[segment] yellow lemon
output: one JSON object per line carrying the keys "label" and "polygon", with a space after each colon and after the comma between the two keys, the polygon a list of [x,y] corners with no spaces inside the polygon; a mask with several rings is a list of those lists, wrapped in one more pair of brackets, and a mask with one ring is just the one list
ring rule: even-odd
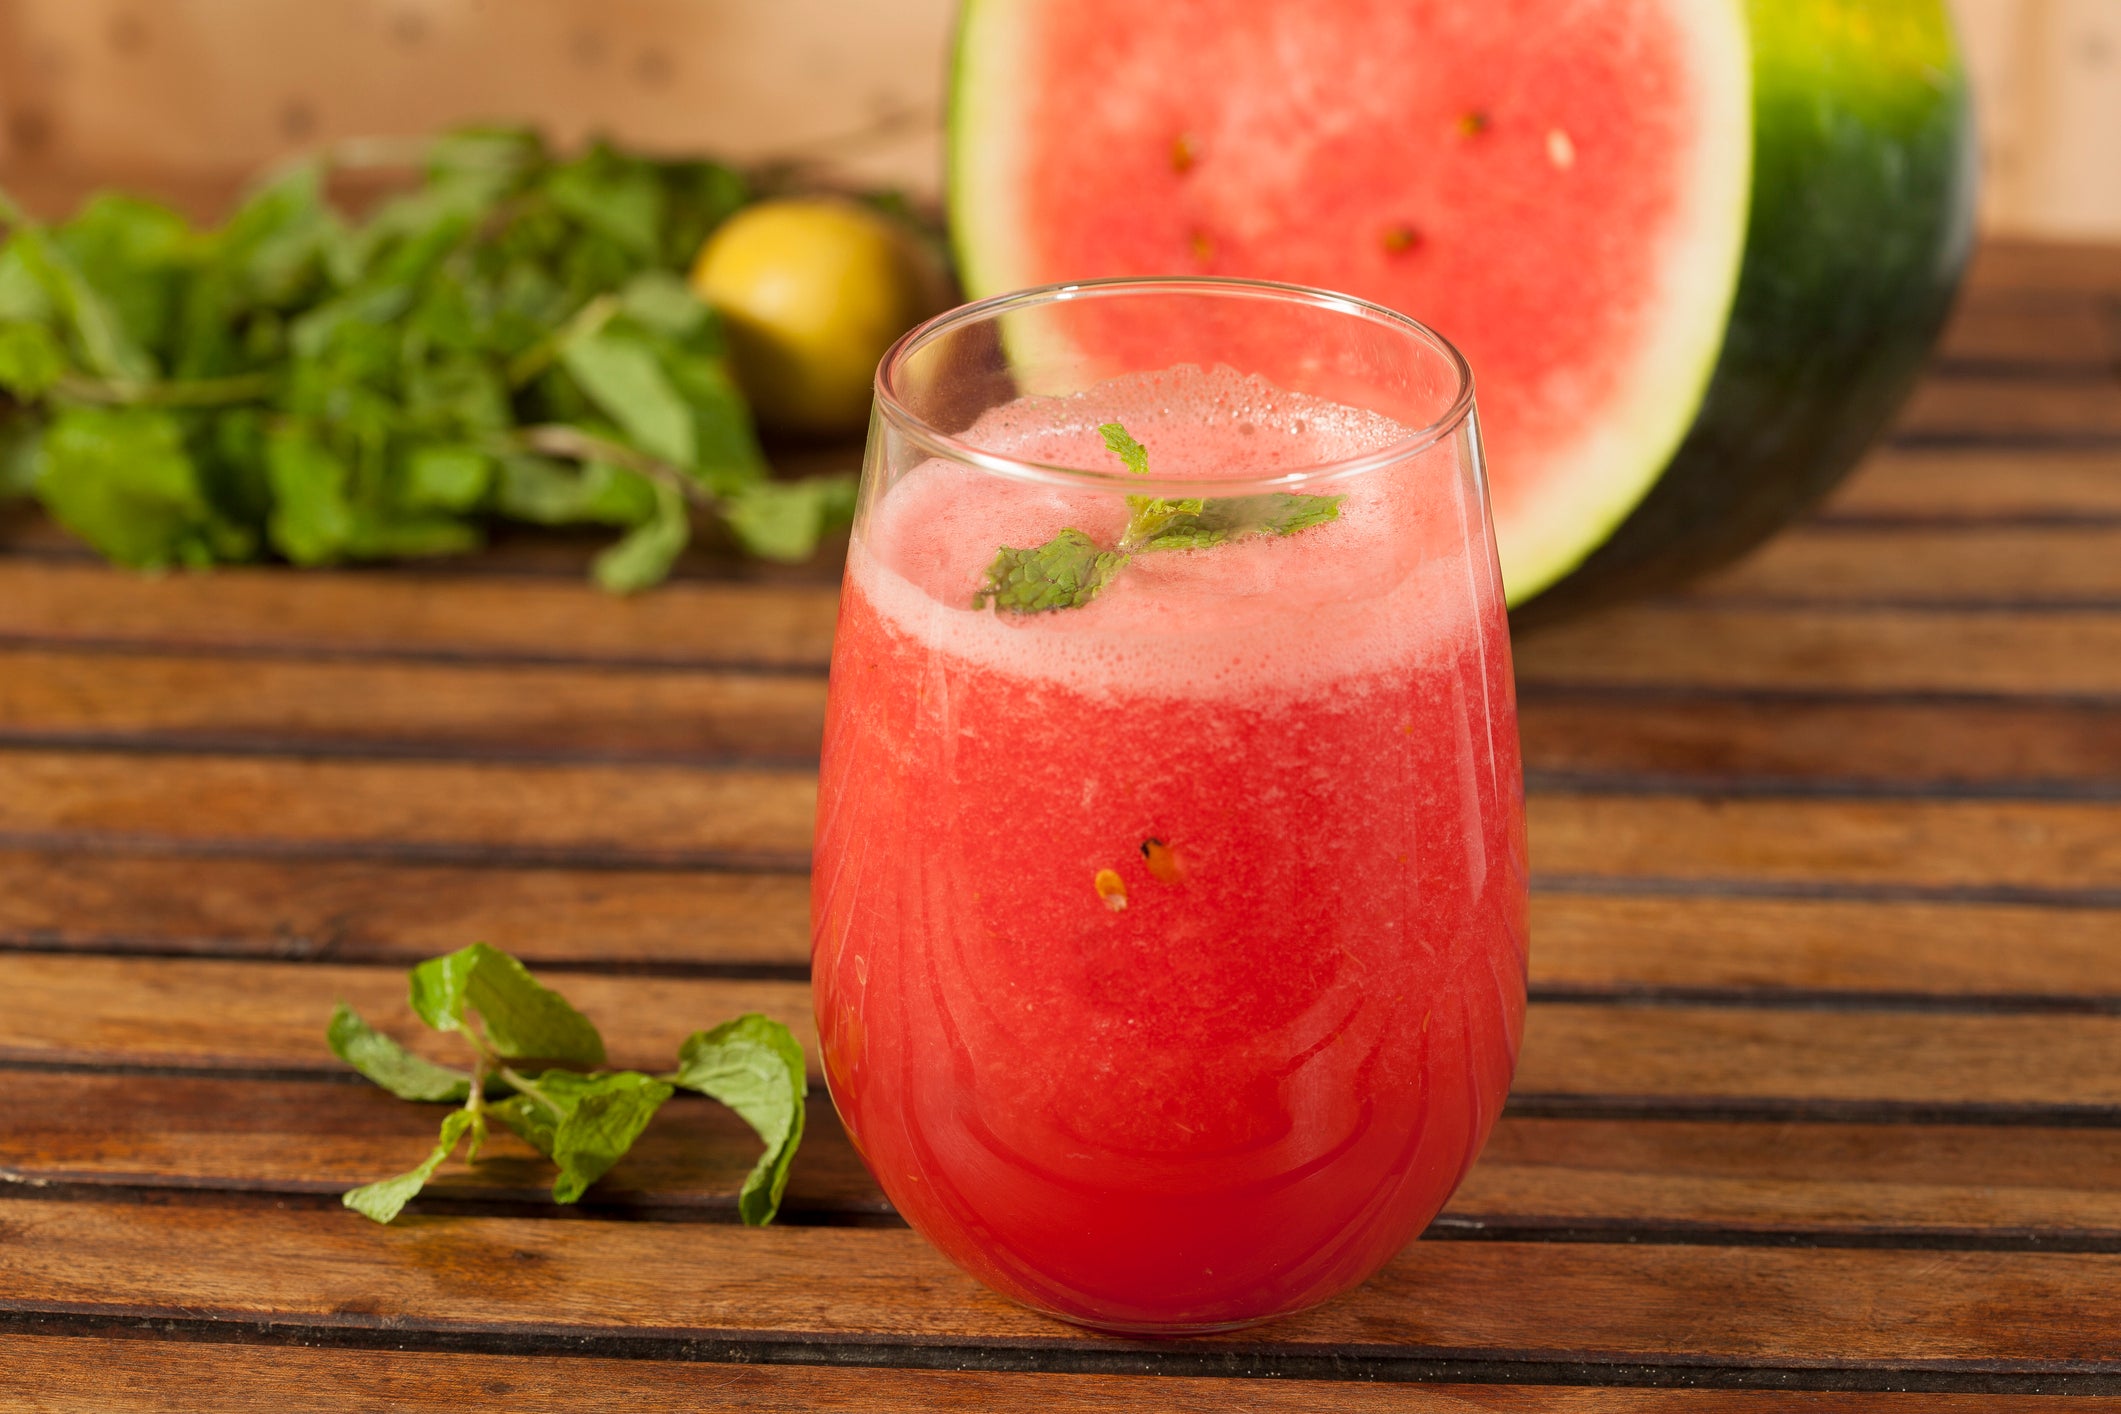
{"label": "yellow lemon", "polygon": [[826,197],[774,199],[743,209],[707,239],[691,272],[691,285],[723,318],[736,374],[762,423],[820,435],[860,430],[868,415],[873,373],[882,354],[899,335],[943,306],[949,289],[938,258],[913,233],[889,217],[848,200]]}

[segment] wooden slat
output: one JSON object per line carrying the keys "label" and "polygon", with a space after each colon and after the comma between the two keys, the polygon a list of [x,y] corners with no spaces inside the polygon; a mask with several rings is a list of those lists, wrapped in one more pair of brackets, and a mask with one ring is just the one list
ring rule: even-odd
{"label": "wooden slat", "polygon": [[[378,753],[468,759],[798,763],[816,759],[826,686],[821,678],[614,669],[235,660],[0,648],[0,741],[327,755]],[[1574,693],[1543,690],[1534,683],[1519,702],[1528,770],[1616,781],[1791,779],[1985,785],[2038,782],[2080,792],[2121,775],[2121,713],[2102,705],[2061,702],[1910,702],[1873,699]]]}
{"label": "wooden slat", "polygon": [[1535,892],[1532,899],[1531,972],[1534,986],[1558,993],[1627,993],[1633,991],[1847,991],[1939,997],[2046,999],[2050,1002],[2111,1005],[2121,997],[2121,970],[2116,967],[2121,910],[1817,899],[1655,898]]}
{"label": "wooden slat", "polygon": [[[15,1072],[9,1076],[10,1099],[0,1117],[0,1176],[13,1183],[95,1185],[333,1198],[346,1189],[407,1168],[434,1139],[438,1107],[408,1104],[367,1085],[197,1077]],[[735,1196],[759,1152],[760,1142],[743,1122],[720,1104],[680,1092],[578,1210],[551,1204],[552,1166],[511,1133],[497,1129],[477,1165],[451,1161],[424,1191],[425,1199],[519,1207],[553,1216],[597,1210],[667,1218],[695,1215],[736,1222]],[[782,1209],[782,1221],[841,1220],[864,1216],[894,1221],[891,1209],[842,1131],[828,1098],[812,1097],[801,1151]]]}
{"label": "wooden slat", "polygon": [[709,666],[820,667],[827,658],[837,599],[831,587],[679,583],[621,600],[579,583],[541,577],[494,578],[417,572],[351,573],[257,569],[142,577],[91,564],[0,558],[0,637],[44,643],[89,641],[271,652],[320,651],[400,657],[469,655],[536,662],[556,658]]}
{"label": "wooden slat", "polygon": [[1780,1100],[1906,1106],[1972,1106],[2032,1110],[2051,1105],[2095,1110],[2121,1121],[2121,1016],[1977,1015],[1548,1003],[1532,1006],[1513,1095],[1527,1105],[1545,1097],[1622,1097],[1711,1109],[1727,1102]]}
{"label": "wooden slat", "polygon": [[1990,295],[2020,292],[2041,292],[2086,295],[2121,295],[2121,246],[2081,242],[1998,239],[1978,243],[1967,273],[1968,289]]}
{"label": "wooden slat", "polygon": [[1710,799],[1686,796],[1534,795],[1527,804],[1535,877],[1635,877],[1789,885],[1910,886],[1960,890],[2003,889],[2112,892],[2121,886],[2121,833],[2114,808],[2100,805],[2009,801]]}
{"label": "wooden slat", "polygon": [[[104,1312],[203,1324],[271,1318],[279,1327],[382,1331],[400,1346],[428,1331],[484,1332],[495,1342],[602,1339],[613,1347],[658,1340],[827,1345],[851,1353],[906,1341],[970,1343],[1041,1359],[1125,1348],[1022,1310],[976,1286],[909,1230],[697,1227],[680,1243],[652,1224],[436,1216],[380,1229],[343,1213],[0,1201],[1,1310]],[[1918,1373],[2121,1373],[2107,1300],[2121,1274],[2121,1257],[2103,1255],[1494,1242],[1415,1243],[1367,1285],[1324,1307],[1258,1331],[1195,1339],[1174,1352],[1178,1362],[1228,1353],[1286,1360],[1325,1356],[1343,1373],[1390,1366],[1392,1356],[1475,1358],[1511,1364],[1777,1366]]]}
{"label": "wooden slat", "polygon": [[[69,843],[223,851],[381,853],[414,860],[463,854],[510,861],[591,859],[638,865],[752,861],[800,867],[810,840],[815,783],[805,771],[699,771],[652,767],[486,765],[188,757],[159,758],[151,772],[123,754],[0,752],[0,828],[20,844]],[[1732,799],[1556,794],[1532,797],[1529,812],[1533,864],[1542,875],[1762,880],[1785,884],[2112,890],[2121,880],[2121,838],[2109,809],[2076,802]]]}
{"label": "wooden slat", "polygon": [[[756,661],[813,669],[823,667],[834,600],[830,590],[680,586],[616,606],[581,589],[535,581],[474,582],[444,594],[412,577],[311,575],[177,576],[151,583],[91,567],[0,561],[0,635],[24,643],[124,643],[303,653],[330,652],[703,664]],[[1813,612],[1660,604],[1625,609],[1527,635],[1520,670],[1533,680],[1565,670],[1584,680],[1657,680],[1742,685],[2092,693],[2121,691],[2121,618],[2069,613]],[[669,604],[669,632],[640,633],[637,605]],[[1602,672],[1581,673],[1563,644],[1594,639]],[[745,606],[694,604],[707,595],[748,597]],[[787,627],[797,618],[811,621],[803,634]],[[417,611],[428,602],[444,607],[425,617]]]}
{"label": "wooden slat", "polygon": [[[1693,1107],[1737,1100],[1940,1106],[2072,1107],[2121,1110],[2121,1015],[1932,1014],[1923,1012],[1546,1002],[1533,1005],[1515,1091],[1521,1097],[1615,1097]],[[327,965],[0,954],[0,991],[11,1003],[0,1019],[0,1061],[65,1066],[117,1066],[331,1075],[343,1072],[321,1043],[322,1026],[334,1000],[343,999],[416,1048],[447,1060],[453,1049],[412,1020],[403,998],[403,976],[391,970]],[[568,978],[566,992],[611,1034],[615,1064],[662,1070],[685,1035],[741,1012],[758,1010],[788,1023],[817,1064],[807,987],[797,982],[591,977]]]}
{"label": "wooden slat", "polygon": [[1532,685],[1519,695],[1519,714],[1525,766],[1534,784],[1579,781],[1639,786],[1659,781],[1705,789],[1724,784],[1783,784],[1795,789],[1834,790],[1863,786],[2110,795],[2121,785],[2121,708],[2097,703],[1989,700],[1930,701],[1856,697],[1746,696],[1651,689],[1575,692]]}
{"label": "wooden slat", "polygon": [[1635,605],[1526,633],[1515,644],[1519,682],[1542,684],[1617,684],[1804,691],[1978,692],[2021,695],[2121,696],[2121,615],[2039,611],[1987,612],[1756,609],[1667,602]]}
{"label": "wooden slat", "polygon": [[[2041,1396],[1836,1392],[1830,1395],[1734,1390],[1418,1385],[1348,1380],[1239,1379],[732,1364],[236,1345],[10,1334],[7,1363],[0,1363],[0,1398],[48,1414],[197,1414],[201,1389],[211,1389],[223,1407],[269,1409],[281,1414],[342,1414],[351,1408],[382,1414],[462,1414],[469,1390],[505,1401],[514,1414],[689,1414],[702,1409],[769,1409],[788,1414],[951,1414],[1023,1407],[1072,1414],[1154,1410],[1162,1414],[1367,1414],[1371,1411],[1453,1414],[1521,1410],[1552,1414],[1772,1414],[1835,1409],[1867,1414],[2049,1414],[2057,1401]],[[2071,1400],[2067,1410],[2109,1414],[2121,1400],[2093,1397]]]}
{"label": "wooden slat", "polygon": [[2017,292],[1972,290],[1961,301],[1945,330],[1938,352],[1947,370],[1971,365],[1989,370],[2005,364],[2026,372],[2062,370],[2078,373],[2121,365],[2121,294],[2089,295],[2048,291]]}
{"label": "wooden slat", "polygon": [[803,875],[466,867],[337,860],[133,857],[27,850],[0,850],[0,941],[10,945],[411,962],[487,938],[534,962],[705,963],[807,968],[809,957],[809,880]]}
{"label": "wooden slat", "polygon": [[1877,518],[1938,522],[2072,517],[2121,518],[2121,451],[1908,449],[1887,446],[1873,453],[1826,502],[1821,513],[1826,519]]}
{"label": "wooden slat", "polygon": [[1978,376],[1932,376],[1919,384],[1893,424],[1895,436],[1925,438],[2023,439],[2030,441],[2121,441],[2121,369],[2100,369],[2084,377],[2047,379],[2001,378]]}
{"label": "wooden slat", "polygon": [[[386,968],[183,959],[121,959],[18,954],[0,957],[0,993],[10,1000],[0,1019],[0,1060],[50,1064],[260,1070],[343,1076],[344,1069],[323,1045],[323,1029],[335,1002],[344,1001],[415,1049],[448,1062],[463,1059],[445,1038],[425,1030],[409,1010],[404,973]],[[640,979],[590,974],[566,978],[564,990],[606,1033],[613,1066],[667,1071],[686,1035],[748,1011],[761,1012],[791,1027],[815,1066],[817,1051],[807,983],[768,980]]]}
{"label": "wooden slat", "polygon": [[819,677],[688,670],[624,671],[615,668],[313,661],[0,648],[0,734],[80,740],[119,739],[262,750],[410,750],[475,756],[514,753],[608,756],[815,758],[822,730],[825,684]]}
{"label": "wooden slat", "polygon": [[[808,880],[797,876],[452,868],[321,861],[126,858],[0,851],[0,946],[410,963],[480,938],[494,939],[537,965],[802,969],[809,960]],[[1606,895],[1539,891],[1532,898],[1532,980],[1537,987],[1585,991],[1795,989],[2085,1001],[2121,995],[2113,960],[2121,910],[1898,901]]]}
{"label": "wooden slat", "polygon": [[815,779],[807,770],[691,770],[674,767],[321,761],[197,756],[158,759],[150,771],[134,756],[90,752],[0,753],[0,832],[61,835],[81,841],[149,837],[215,845],[537,856],[558,852],[619,855],[642,863],[707,856],[800,866],[809,849],[814,811]]}
{"label": "wooden slat", "polygon": [[1749,557],[1689,590],[1693,599],[1759,598],[1818,603],[1875,600],[1914,602],[2029,604],[2076,601],[2121,606],[2121,525],[2024,528],[1798,528],[1769,542]]}
{"label": "wooden slat", "polygon": [[[1939,1240],[2121,1245],[2121,1196],[2110,1181],[2121,1159],[2121,1129],[2014,1127],[2002,1143],[1993,1127],[1548,1118],[1507,1115],[1444,1214],[1438,1236],[1704,1234],[1730,1240],[1776,1232],[1802,1241]],[[403,1104],[366,1086],[193,1077],[16,1072],[7,1078],[10,1104],[0,1111],[0,1177],[17,1184],[95,1190],[205,1190],[275,1202],[306,1195],[326,1202],[346,1188],[404,1168],[433,1138],[436,1108]],[[573,1210],[549,1204],[551,1169],[511,1135],[498,1135],[477,1166],[449,1163],[424,1192],[420,1211],[451,1211],[468,1203],[545,1215],[705,1216],[734,1222],[734,1197],[759,1148],[749,1130],[720,1106],[682,1098],[666,1107],[620,1165]],[[783,1223],[889,1218],[890,1208],[819,1095],[782,1210]]]}

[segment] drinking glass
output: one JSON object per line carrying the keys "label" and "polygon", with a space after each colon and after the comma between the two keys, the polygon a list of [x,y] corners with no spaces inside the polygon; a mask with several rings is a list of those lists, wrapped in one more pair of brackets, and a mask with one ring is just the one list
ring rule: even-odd
{"label": "drinking glass", "polygon": [[814,861],[812,978],[826,1077],[847,1131],[899,1213],[966,1271],[1021,1303],[1094,1328],[1157,1334],[1229,1329],[1310,1306],[1367,1278],[1428,1224],[1469,1169],[1503,1103],[1522,1033],[1527,938],[1522,786],[1506,625],[1469,369],[1446,340],[1402,314],[1331,292],[1231,279],[1127,279],[1035,289],[963,307],[913,330],[882,361],[833,655]]}

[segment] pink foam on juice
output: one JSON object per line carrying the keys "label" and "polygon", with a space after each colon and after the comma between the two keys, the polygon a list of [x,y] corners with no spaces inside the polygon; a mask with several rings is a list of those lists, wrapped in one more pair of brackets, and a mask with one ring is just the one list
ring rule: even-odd
{"label": "pink foam on juice", "polygon": [[[931,460],[885,491],[854,545],[835,647],[815,859],[813,978],[827,1077],[848,1130],[898,1210],[969,1272],[1025,1302],[1088,1323],[1135,1329],[1213,1328],[1301,1308],[1364,1278],[1429,1222],[1469,1166],[1501,1106],[1522,1030],[1525,942],[1522,803],[1504,619],[1477,507],[1448,441],[1385,471],[1302,489],[1342,495],[1339,518],[1296,534],[1134,558],[1088,606],[1025,617],[970,607],[997,545],[1036,546],[1067,525],[1112,544],[1128,512],[1113,489],[1029,483]],[[965,440],[1024,459],[1116,469],[1095,428],[1116,419],[1144,442],[1157,477],[1261,476],[1361,455],[1403,440],[1406,431],[1375,415],[1285,394],[1225,371],[1174,370],[991,411]],[[1461,545],[1470,523],[1481,551],[1470,569]]]}

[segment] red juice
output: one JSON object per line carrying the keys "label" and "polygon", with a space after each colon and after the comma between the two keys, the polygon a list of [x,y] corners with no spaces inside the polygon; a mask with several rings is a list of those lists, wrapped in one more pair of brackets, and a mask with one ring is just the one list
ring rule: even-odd
{"label": "red juice", "polygon": [[[1093,1326],[1162,1332],[1236,1325],[1310,1305],[1368,1276],[1429,1222],[1464,1175],[1503,1104],[1523,1027],[1526,932],[1521,782],[1503,606],[1473,482],[1451,443],[1322,489],[1342,496],[1338,519],[1291,534],[1134,558],[1089,605],[1027,616],[969,607],[997,545],[1038,545],[1066,525],[1112,544],[1128,510],[1111,490],[1026,483],[933,460],[883,490],[855,538],[835,645],[815,856],[814,981],[826,1076],[847,1129],[899,1212],[963,1268],[1020,1301]],[[1097,423],[1118,419],[1146,445],[1157,476],[1259,474],[1357,455],[1405,436],[1395,423],[1227,374],[1175,370],[993,410],[966,438],[1027,459],[1102,465]]]}

